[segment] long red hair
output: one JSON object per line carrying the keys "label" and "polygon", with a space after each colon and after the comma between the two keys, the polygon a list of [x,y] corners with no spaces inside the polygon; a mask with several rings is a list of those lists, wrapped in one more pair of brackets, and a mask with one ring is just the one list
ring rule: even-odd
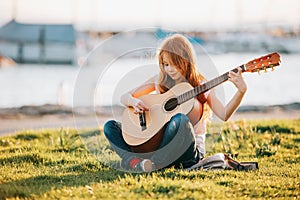
{"label": "long red hair", "polygon": [[[198,86],[204,81],[206,81],[205,77],[197,70],[196,65],[196,59],[194,49],[192,45],[186,37],[180,34],[174,34],[163,41],[158,51],[158,58],[160,70],[159,76],[159,80],[158,87],[161,94],[167,91],[175,85],[175,81],[166,73],[163,64],[163,58],[166,54],[170,60],[170,64],[178,70],[188,83],[189,83],[194,87]],[[206,101],[204,95],[200,95],[196,98],[204,105]],[[209,111],[207,104],[204,107],[204,112]]]}

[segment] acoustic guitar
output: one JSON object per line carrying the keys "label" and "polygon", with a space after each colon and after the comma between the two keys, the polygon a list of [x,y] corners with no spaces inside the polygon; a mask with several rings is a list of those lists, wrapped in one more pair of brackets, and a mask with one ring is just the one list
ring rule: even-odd
{"label": "acoustic guitar", "polygon": [[[150,110],[140,114],[135,114],[132,107],[127,107],[123,113],[122,120],[122,135],[126,143],[136,152],[140,152],[142,153],[155,151],[159,145],[162,137],[164,125],[171,119],[171,117],[178,113],[188,114],[193,108],[195,97],[207,91],[228,80],[228,76],[229,72],[227,72],[209,81],[194,88],[188,83],[184,82],[176,85],[166,92],[162,94],[149,94],[138,97],[147,104]],[[276,52],[254,59],[240,66],[243,72],[259,72],[262,70],[268,71],[266,70],[271,67],[274,71],[274,67],[280,65],[280,55]],[[237,72],[238,71],[237,67],[231,71]]]}

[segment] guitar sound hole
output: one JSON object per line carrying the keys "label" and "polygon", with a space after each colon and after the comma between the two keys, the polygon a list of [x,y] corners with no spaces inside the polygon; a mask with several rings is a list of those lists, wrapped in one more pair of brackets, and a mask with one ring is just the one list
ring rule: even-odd
{"label": "guitar sound hole", "polygon": [[177,106],[178,105],[178,101],[177,98],[173,98],[169,99],[165,104],[164,107],[166,111],[170,111],[174,110]]}

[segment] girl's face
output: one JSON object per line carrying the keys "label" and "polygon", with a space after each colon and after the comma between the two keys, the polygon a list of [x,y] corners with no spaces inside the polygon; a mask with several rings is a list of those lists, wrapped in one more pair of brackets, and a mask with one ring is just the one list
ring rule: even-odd
{"label": "girl's face", "polygon": [[177,81],[175,82],[181,81],[182,77],[181,73],[177,70],[176,66],[172,66],[171,63],[171,61],[168,55],[164,54],[162,58],[163,58],[163,63],[162,63],[164,67],[164,69],[169,76],[175,81]]}

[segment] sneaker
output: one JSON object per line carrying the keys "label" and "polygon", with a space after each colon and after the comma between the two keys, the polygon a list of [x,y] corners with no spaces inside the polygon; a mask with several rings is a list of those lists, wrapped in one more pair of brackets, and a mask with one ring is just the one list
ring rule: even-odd
{"label": "sneaker", "polygon": [[150,172],[154,170],[154,165],[150,159],[143,159],[143,160],[137,163],[134,168],[136,171],[143,172]]}
{"label": "sneaker", "polygon": [[153,171],[155,167],[154,168],[154,163],[149,159],[132,158],[127,165],[126,165],[122,159],[120,163],[121,167],[122,168],[130,171],[141,172],[149,172]]}
{"label": "sneaker", "polygon": [[121,160],[120,162],[120,166],[121,168],[129,171],[142,172],[150,172],[156,169],[156,168],[153,162],[149,159],[132,158],[129,162],[130,163],[125,163],[124,160]]}

